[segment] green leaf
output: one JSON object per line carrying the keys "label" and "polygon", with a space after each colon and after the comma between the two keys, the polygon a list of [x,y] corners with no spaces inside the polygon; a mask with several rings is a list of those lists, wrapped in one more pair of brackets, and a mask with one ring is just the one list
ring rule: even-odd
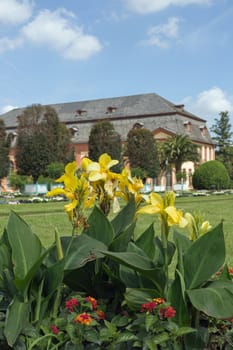
{"label": "green leaf", "polygon": [[149,348],[149,349],[153,350],[156,349],[155,345],[160,345],[169,340],[169,334],[164,332],[165,333],[163,333],[146,338],[145,342]]}
{"label": "green leaf", "polygon": [[114,233],[112,225],[102,211],[96,205],[88,219],[88,223],[89,227],[85,232],[85,234],[103,243],[107,246],[109,246],[112,241],[114,237]]}
{"label": "green leaf", "polygon": [[138,339],[136,335],[132,334],[131,332],[125,331],[122,333],[120,333],[117,339],[116,343],[119,344],[117,343],[122,343],[131,341],[136,340]]}
{"label": "green leaf", "polygon": [[128,228],[117,236],[115,237],[113,241],[109,247],[109,250],[117,252],[122,251],[126,251],[129,243],[133,235],[136,224],[136,222],[133,222]]}
{"label": "green leaf", "polygon": [[126,229],[128,225],[130,225],[134,219],[135,215],[136,208],[134,196],[131,196],[131,197],[128,203],[127,204],[118,214],[111,222],[111,223],[116,235],[118,235]]}
{"label": "green leaf", "polygon": [[195,289],[191,290],[186,290],[191,302],[196,309],[199,310],[212,317],[224,319],[228,319],[233,318],[233,285],[232,281],[227,281],[220,280],[212,283],[206,288]]}
{"label": "green leaf", "polygon": [[134,270],[139,272],[149,279],[154,283],[155,287],[160,294],[161,296],[165,282],[165,278],[163,270],[155,265],[153,261],[152,261],[146,257],[133,252],[120,252],[114,253],[116,252],[103,251],[101,250],[100,252],[109,258],[110,258],[114,261],[131,268]]}
{"label": "green leaf", "polygon": [[145,317],[145,324],[146,330],[148,333],[150,329],[157,321],[157,317],[156,319],[155,315],[147,314]]}
{"label": "green leaf", "polygon": [[113,259],[113,260],[139,271],[154,271],[156,268],[155,264],[151,260],[144,256],[133,252],[115,252],[105,251],[101,250],[100,252],[106,256]]}
{"label": "green leaf", "polygon": [[36,262],[37,262],[41,255],[42,251],[42,246],[40,241],[38,237],[33,233],[28,225],[15,213],[11,211],[9,218],[7,226],[7,233],[8,237],[12,250],[12,259],[14,264],[14,268],[15,278],[19,280],[23,280]]}
{"label": "green leaf", "polygon": [[26,323],[28,319],[29,311],[29,304],[27,303],[21,302],[16,296],[12,301],[7,311],[6,318],[6,320],[4,332],[6,338],[9,346],[13,346],[21,332]]}
{"label": "green leaf", "polygon": [[159,296],[154,289],[143,289],[127,288],[124,296],[127,304],[131,309],[139,310],[140,309],[142,304],[147,302],[156,297],[160,297]]}
{"label": "green leaf", "polygon": [[190,313],[188,309],[185,291],[185,286],[183,277],[178,270],[176,273],[175,278],[169,290],[169,300],[171,304],[175,309],[176,310],[176,314],[174,318],[174,321],[179,325],[189,325],[190,323]]}
{"label": "green leaf", "polygon": [[205,234],[196,240],[184,254],[185,279],[186,289],[192,289],[200,287],[202,284],[206,283],[211,276],[218,271],[225,261],[225,245],[223,232],[222,227],[222,223],[215,228],[209,232]]}
{"label": "green leaf", "polygon": [[155,253],[156,247],[154,239],[155,239],[154,224],[151,224],[146,230],[136,241],[136,245],[142,249],[147,255],[147,256],[153,260],[155,259]]}
{"label": "green leaf", "polygon": [[207,328],[200,328],[195,330],[197,331],[195,332],[189,333],[184,336],[184,340],[185,350],[194,350],[207,349],[209,337]]}
{"label": "green leaf", "polygon": [[62,237],[61,240],[63,250],[65,258],[65,265],[64,270],[73,270],[81,267],[88,263],[88,262],[93,261],[97,259],[104,256],[98,252],[102,249],[107,249],[106,245],[100,241],[97,240],[89,236],[84,233],[84,234],[70,238],[71,237]]}
{"label": "green leaf", "polygon": [[184,265],[183,258],[184,254],[191,245],[192,243],[185,235],[176,230],[174,230],[173,238],[177,249],[178,257],[177,268],[184,277]]}

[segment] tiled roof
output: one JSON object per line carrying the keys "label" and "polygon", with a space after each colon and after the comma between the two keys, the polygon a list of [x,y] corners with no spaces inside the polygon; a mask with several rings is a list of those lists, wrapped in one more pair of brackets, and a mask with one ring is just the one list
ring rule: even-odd
{"label": "tiled roof", "polygon": [[[163,127],[175,133],[184,133],[186,129],[184,124],[186,120],[190,120],[192,125],[190,134],[190,138],[196,141],[212,143],[208,130],[204,139],[200,130],[200,125],[205,125],[205,120],[202,119],[185,110],[183,105],[176,105],[154,93],[149,93],[130,96],[126,96],[93,100],[65,103],[51,104],[50,106],[56,109],[59,117],[60,121],[66,123],[70,127],[78,127],[79,131],[76,137],[74,135],[74,141],[79,143],[88,141],[89,132],[91,127],[95,121],[104,119],[112,121],[116,129],[120,134],[123,140],[125,140],[128,132],[137,121],[142,123],[147,128],[152,131],[159,127]],[[16,128],[17,124],[17,117],[22,113],[23,108],[13,110],[1,115],[0,118],[3,119],[8,130]]]}

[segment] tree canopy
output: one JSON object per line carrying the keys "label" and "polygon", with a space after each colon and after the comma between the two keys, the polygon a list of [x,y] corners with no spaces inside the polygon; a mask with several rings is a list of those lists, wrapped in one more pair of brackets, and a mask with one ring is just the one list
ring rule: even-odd
{"label": "tree canopy", "polygon": [[145,172],[146,176],[154,178],[157,177],[159,164],[158,163],[158,156],[156,144],[154,137],[151,131],[145,128],[134,128],[129,131],[127,136],[126,147],[124,154],[128,157],[130,164],[131,168],[141,168]]}
{"label": "tree canopy", "polygon": [[71,134],[64,124],[60,123],[58,117],[56,110],[48,106],[34,105],[25,109],[21,116],[18,117],[18,125],[17,132],[18,136],[16,154],[16,161],[18,173],[24,175],[32,175],[35,182],[40,175],[45,175],[47,166],[53,162],[61,162],[65,164],[73,158],[73,153],[71,145]]}
{"label": "tree canopy", "polygon": [[122,153],[121,144],[121,137],[116,131],[112,123],[108,121],[101,121],[96,123],[95,123],[91,129],[89,137],[88,145],[89,149],[89,158],[94,161],[97,161],[100,155],[104,153],[108,153],[111,157],[113,159],[119,160],[119,165],[114,167],[114,171],[119,171],[121,162],[121,151]]}
{"label": "tree canopy", "polygon": [[226,110],[225,112],[220,112],[219,117],[219,119],[215,118],[214,121],[215,122],[210,129],[213,134],[212,138],[215,142],[216,154],[216,159],[222,162],[225,166],[232,180],[233,178],[233,156],[232,135],[233,137],[232,127],[230,122],[230,118],[229,114]]}
{"label": "tree canopy", "polygon": [[198,149],[197,145],[193,144],[188,135],[178,135],[180,134],[173,136],[168,138],[162,145],[163,156],[167,161],[170,164],[175,166],[176,172],[177,173],[181,171],[181,167],[183,162],[188,161],[192,161],[194,162],[199,161],[199,156]]}

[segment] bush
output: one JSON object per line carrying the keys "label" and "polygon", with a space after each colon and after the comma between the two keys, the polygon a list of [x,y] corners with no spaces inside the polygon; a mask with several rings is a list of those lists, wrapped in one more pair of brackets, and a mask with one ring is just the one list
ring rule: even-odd
{"label": "bush", "polygon": [[230,178],[224,164],[216,160],[212,160],[200,165],[195,171],[193,177],[193,187],[196,189],[204,189],[209,190],[214,189],[218,190],[225,189],[230,187]]}
{"label": "bush", "polygon": [[12,187],[17,190],[23,190],[26,183],[27,184],[32,184],[33,182],[32,177],[24,175],[19,175],[16,173],[12,173],[8,178],[11,187]]}
{"label": "bush", "polygon": [[64,165],[63,163],[55,162],[53,162],[48,165],[46,169],[46,174],[52,179],[56,179],[63,175],[65,166]]}

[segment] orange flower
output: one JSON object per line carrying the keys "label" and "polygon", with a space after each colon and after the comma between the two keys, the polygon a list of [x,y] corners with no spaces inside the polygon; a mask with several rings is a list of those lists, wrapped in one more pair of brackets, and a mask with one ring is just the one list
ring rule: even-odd
{"label": "orange flower", "polygon": [[105,315],[104,311],[103,311],[99,309],[95,311],[97,312],[95,313],[99,316],[97,317],[101,320],[104,320],[105,319]]}
{"label": "orange flower", "polygon": [[228,272],[230,276],[233,276],[233,268],[232,267],[228,267]]}
{"label": "orange flower", "polygon": [[97,300],[94,298],[90,296],[89,296],[85,298],[86,301],[91,303],[93,307],[93,309],[97,309]]}
{"label": "orange flower", "polygon": [[165,300],[162,298],[154,298],[153,301],[154,302],[158,305],[161,304],[165,303]]}
{"label": "orange flower", "polygon": [[81,313],[83,314],[79,314],[75,319],[74,322],[86,325],[90,325],[92,322],[92,316],[91,318],[90,314],[86,313]]}

